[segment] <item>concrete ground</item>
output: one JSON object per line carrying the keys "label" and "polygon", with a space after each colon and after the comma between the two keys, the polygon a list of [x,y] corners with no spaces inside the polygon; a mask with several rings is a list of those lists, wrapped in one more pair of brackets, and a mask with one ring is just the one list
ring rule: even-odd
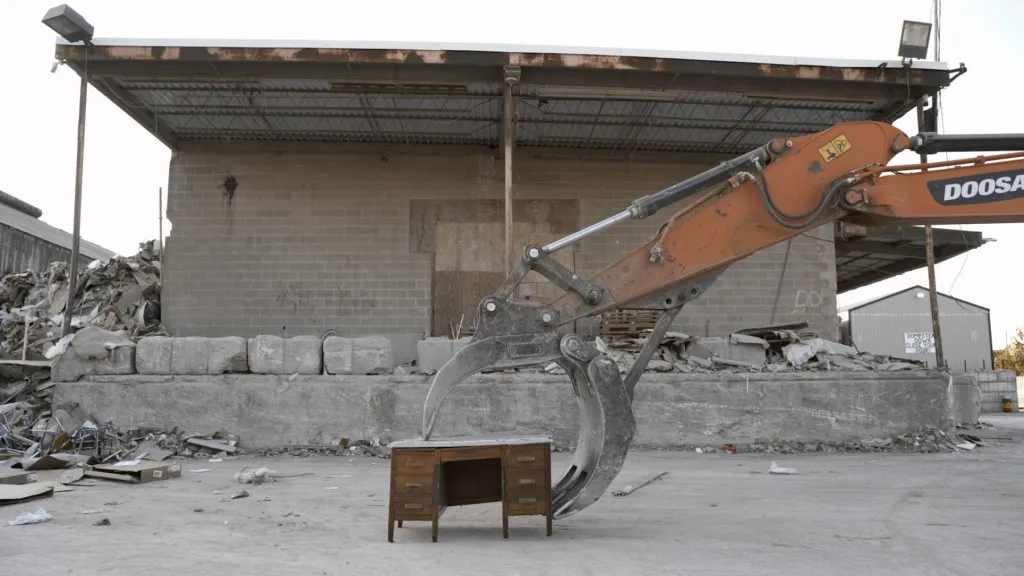
{"label": "concrete ground", "polygon": [[[654,471],[669,471],[663,479],[627,497],[607,496],[576,516],[555,523],[552,537],[544,537],[542,518],[512,518],[509,541],[501,538],[500,508],[497,503],[450,509],[442,519],[438,543],[430,543],[429,523],[407,523],[391,545],[386,540],[388,461],[361,457],[239,459],[217,463],[184,460],[183,478],[134,486],[101,480],[48,499],[0,508],[0,562],[35,576],[55,574],[157,575],[208,574],[340,575],[345,574],[531,574],[642,574],[917,575],[1000,575],[1024,573],[1020,558],[1024,534],[1024,435],[1010,433],[973,452],[928,454],[875,453],[774,455],[779,465],[797,468],[795,477],[767,474],[773,455],[632,452],[613,489]],[[248,489],[249,497],[230,501],[229,496],[240,488],[231,477],[241,466],[262,463],[283,474],[311,473]],[[55,518],[38,525],[6,526],[17,514],[43,507]],[[1010,427],[1024,424],[1024,415],[1012,415]],[[555,454],[559,472],[569,455]],[[111,526],[92,525],[107,517]]]}

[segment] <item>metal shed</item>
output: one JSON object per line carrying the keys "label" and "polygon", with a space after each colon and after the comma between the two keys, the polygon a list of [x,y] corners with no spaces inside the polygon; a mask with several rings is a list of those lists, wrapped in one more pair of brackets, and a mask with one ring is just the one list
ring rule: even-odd
{"label": "metal shed", "polygon": [[[915,286],[886,296],[850,307],[845,310],[849,315],[843,326],[844,338],[861,350],[923,361],[935,367],[935,354],[928,289],[921,286]],[[993,355],[989,309],[942,293],[937,293],[944,354],[950,370],[967,372],[993,369]]]}

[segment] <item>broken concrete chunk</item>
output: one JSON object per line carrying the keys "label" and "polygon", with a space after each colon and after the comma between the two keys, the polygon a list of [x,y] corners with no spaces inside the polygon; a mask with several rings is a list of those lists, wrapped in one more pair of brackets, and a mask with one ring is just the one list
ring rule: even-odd
{"label": "broken concrete chunk", "polygon": [[417,367],[422,372],[437,372],[453,355],[453,341],[445,337],[431,337],[420,341],[417,345]]}
{"label": "broken concrete chunk", "polygon": [[381,336],[353,337],[331,337],[326,339],[324,343],[324,360],[326,372],[330,374],[355,374],[360,375],[391,372],[392,364],[392,342],[390,338]]}
{"label": "broken concrete chunk", "polygon": [[67,350],[54,359],[50,375],[55,382],[75,382],[85,375],[123,375],[135,373],[135,345],[123,331],[114,332],[92,326],[88,326],[76,333]]}

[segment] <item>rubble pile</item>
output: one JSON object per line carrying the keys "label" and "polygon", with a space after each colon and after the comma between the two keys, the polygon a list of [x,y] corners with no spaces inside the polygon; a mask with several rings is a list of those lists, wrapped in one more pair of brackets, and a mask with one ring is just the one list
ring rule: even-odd
{"label": "rubble pile", "polygon": [[44,272],[29,271],[7,275],[0,279],[0,359],[42,360],[52,358],[63,351],[67,344],[60,338],[63,318],[69,299],[72,303],[72,327],[76,330],[90,325],[110,331],[122,331],[133,340],[146,335],[167,334],[161,329],[160,306],[160,255],[153,240],[141,244],[138,254],[130,257],[115,257],[105,261],[94,261],[79,272],[74,296],[69,298],[68,265],[62,262],[55,262]]}
{"label": "rubble pile", "polygon": [[982,439],[969,433],[970,427],[958,425],[956,429],[948,432],[931,427],[921,432],[902,434],[890,437],[862,439],[857,441],[839,442],[806,442],[759,439],[749,444],[740,446],[729,444],[721,446],[685,446],[685,448],[701,454],[724,453],[766,453],[783,455],[814,452],[831,453],[884,452],[926,453],[971,451],[985,445]]}
{"label": "rubble pile", "polygon": [[[646,367],[647,372],[707,373],[716,372],[777,372],[838,370],[857,371],[888,371],[917,370],[926,366],[922,362],[863,352],[853,347],[820,338],[812,333],[799,333],[795,330],[766,328],[733,333],[728,338],[698,337],[668,331]],[[623,374],[634,364],[641,349],[647,342],[647,336],[642,334],[634,338],[617,338],[607,345],[599,336],[595,341],[598,349],[616,361]],[[550,366],[545,371],[556,374],[560,369]]]}
{"label": "rubble pile", "polygon": [[335,445],[314,445],[288,446],[266,449],[255,452],[257,456],[274,456],[283,455],[303,457],[332,455],[337,456],[364,456],[389,459],[391,454],[388,447],[380,443],[379,439],[375,438],[369,441],[359,440],[349,445],[348,439],[343,439]]}

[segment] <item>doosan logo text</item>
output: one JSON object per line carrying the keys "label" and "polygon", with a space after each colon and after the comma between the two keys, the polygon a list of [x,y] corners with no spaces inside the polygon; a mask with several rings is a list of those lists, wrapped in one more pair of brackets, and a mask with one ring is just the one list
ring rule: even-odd
{"label": "doosan logo text", "polygon": [[1024,174],[1018,174],[1014,176],[1004,176],[996,178],[989,178],[978,180],[970,180],[945,184],[942,198],[945,203],[962,199],[967,199],[1012,193],[1024,192]]}

